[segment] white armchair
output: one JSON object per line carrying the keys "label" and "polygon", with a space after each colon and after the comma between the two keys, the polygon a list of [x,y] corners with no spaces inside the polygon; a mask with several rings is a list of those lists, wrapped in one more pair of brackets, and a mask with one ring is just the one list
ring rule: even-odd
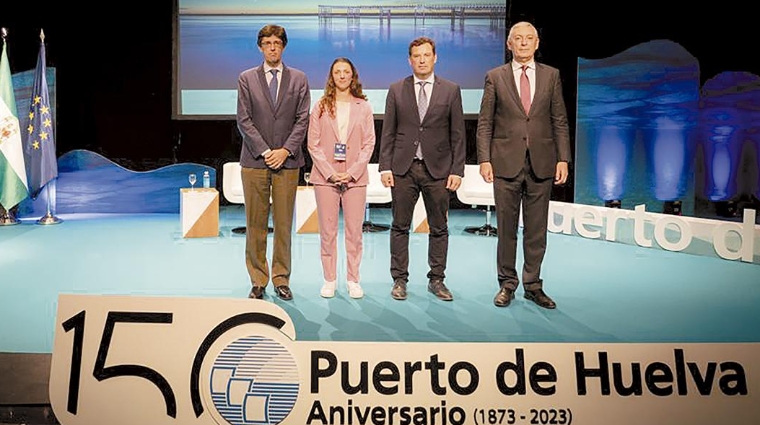
{"label": "white armchair", "polygon": [[[242,171],[239,162],[228,162],[223,165],[222,180],[223,197],[229,202],[235,204],[244,204],[245,198],[244,199],[241,171]],[[238,234],[246,234],[246,226],[232,228],[232,232]],[[274,231],[270,226],[269,231],[270,232]]]}
{"label": "white armchair", "polygon": [[363,232],[378,232],[391,229],[389,225],[372,223],[370,219],[370,203],[387,203],[392,201],[391,189],[384,187],[380,179],[379,164],[375,163],[369,163],[367,171],[368,175],[367,196],[365,212],[365,220],[363,224]]}
{"label": "white armchair", "polygon": [[457,190],[457,197],[462,203],[474,206],[486,206],[486,213],[485,224],[479,227],[469,227],[465,228],[466,232],[478,235],[493,236],[497,236],[497,229],[490,224],[492,208],[495,204],[493,188],[493,184],[485,182],[479,172],[479,165],[466,164],[464,175],[461,185]]}

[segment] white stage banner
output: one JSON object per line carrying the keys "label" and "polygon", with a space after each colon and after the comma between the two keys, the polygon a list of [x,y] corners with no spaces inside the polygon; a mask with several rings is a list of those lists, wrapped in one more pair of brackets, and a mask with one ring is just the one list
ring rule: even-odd
{"label": "white stage banner", "polygon": [[307,424],[415,425],[578,424],[589,425],[718,424],[755,425],[760,419],[760,343],[502,343],[297,341],[292,320],[278,305],[267,301],[242,299],[63,295],[59,297],[49,395],[57,419],[64,425],[101,424],[118,425]]}

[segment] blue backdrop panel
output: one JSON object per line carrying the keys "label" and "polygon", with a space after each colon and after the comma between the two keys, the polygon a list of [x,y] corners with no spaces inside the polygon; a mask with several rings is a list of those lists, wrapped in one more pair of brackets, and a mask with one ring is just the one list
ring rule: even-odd
{"label": "blue backdrop panel", "polygon": [[595,60],[579,59],[578,74],[578,103],[576,145],[576,179],[575,202],[592,205],[602,205],[604,201],[621,200],[626,208],[646,203],[648,211],[661,211],[663,201],[682,201],[683,213],[692,215],[694,205],[694,164],[699,95],[699,67],[697,59],[678,44],[667,40],[656,40],[640,44],[611,57]]}
{"label": "blue backdrop panel", "polygon": [[760,160],[760,77],[746,72],[723,72],[705,82],[702,93],[699,135],[698,141],[697,196],[712,201],[725,201],[734,200],[742,195],[751,193],[760,199],[760,180],[757,171]]}
{"label": "blue backdrop panel", "polygon": [[[153,170],[140,172],[129,170],[96,153],[85,150],[73,150],[58,158],[59,176],[56,182],[54,214],[87,213],[179,213],[180,198],[178,189],[190,186],[188,179],[189,173],[195,173],[199,177],[195,187],[201,187],[203,171],[208,170],[211,178],[211,188],[216,186],[216,171],[213,167],[192,163],[183,163],[170,165]],[[36,200],[27,199],[20,204],[19,217],[32,217],[45,215],[47,205],[46,190],[40,195]]]}

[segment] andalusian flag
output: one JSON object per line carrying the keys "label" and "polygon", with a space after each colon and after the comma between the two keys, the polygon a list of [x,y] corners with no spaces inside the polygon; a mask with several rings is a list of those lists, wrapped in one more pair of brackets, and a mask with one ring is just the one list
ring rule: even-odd
{"label": "andalusian flag", "polygon": [[2,56],[0,58],[0,204],[8,211],[29,196],[28,191],[22,143],[11,76],[6,47],[6,42],[3,38]]}

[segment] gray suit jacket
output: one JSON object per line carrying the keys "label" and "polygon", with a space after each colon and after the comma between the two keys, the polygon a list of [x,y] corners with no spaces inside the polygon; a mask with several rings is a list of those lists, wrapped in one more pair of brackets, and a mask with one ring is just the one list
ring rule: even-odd
{"label": "gray suit jacket", "polygon": [[530,157],[533,170],[536,176],[543,179],[554,176],[557,161],[571,162],[571,154],[568,124],[559,71],[552,67],[536,62],[535,91],[529,115],[523,109],[513,75],[511,63],[495,68],[487,72],[478,120],[476,142],[479,163],[491,162],[495,177],[513,178],[518,175],[525,164],[526,150],[530,150]]}
{"label": "gray suit jacket", "polygon": [[463,176],[466,150],[463,112],[460,86],[451,81],[435,76],[434,87],[428,103],[428,107],[424,120],[420,122],[415,94],[414,77],[410,76],[392,84],[387,94],[385,113],[382,130],[379,164],[379,171],[391,170],[395,175],[403,175],[408,171],[416,153],[417,145],[421,143],[421,147],[426,166],[431,176],[437,179],[443,179],[452,174]]}
{"label": "gray suit jacket", "polygon": [[291,154],[282,166],[287,169],[297,169],[305,164],[302,149],[308,126],[310,102],[310,95],[307,76],[301,71],[284,65],[276,105],[271,101],[263,65],[246,70],[241,73],[238,80],[237,118],[238,127],[243,139],[240,160],[241,167],[267,169],[262,153],[269,149],[286,148]]}

